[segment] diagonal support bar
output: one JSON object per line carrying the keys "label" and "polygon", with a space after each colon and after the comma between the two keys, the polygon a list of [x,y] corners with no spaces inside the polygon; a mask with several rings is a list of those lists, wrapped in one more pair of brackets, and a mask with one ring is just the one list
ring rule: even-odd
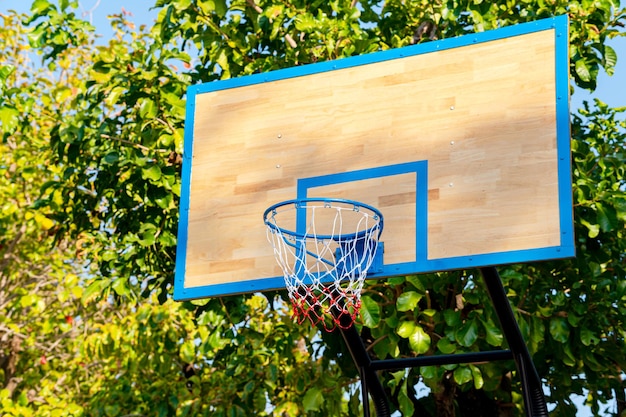
{"label": "diagonal support bar", "polygon": [[514,315],[500,277],[495,267],[485,267],[480,270],[498,317],[505,337],[508,343],[522,381],[524,403],[527,417],[548,417],[548,412],[540,378],[535,367]]}
{"label": "diagonal support bar", "polygon": [[340,333],[359,372],[363,397],[364,417],[370,417],[368,393],[376,406],[376,417],[390,417],[390,411],[389,402],[376,371],[418,367],[420,366],[471,363],[500,360],[514,360],[522,383],[526,417],[548,417],[547,407],[540,379],[520,330],[496,267],[485,267],[480,269],[488,292],[499,320],[510,350],[505,350],[419,357],[411,358],[372,360],[362,340],[358,331],[354,325],[337,327],[336,331]]}
{"label": "diagonal support bar", "polygon": [[369,410],[368,393],[370,394],[375,405],[377,417],[390,417],[390,413],[389,402],[379,378],[375,370],[372,366],[372,361],[356,327],[353,325],[346,329],[339,327],[337,329],[341,334],[347,347],[360,374],[363,397],[364,417],[369,417]]}

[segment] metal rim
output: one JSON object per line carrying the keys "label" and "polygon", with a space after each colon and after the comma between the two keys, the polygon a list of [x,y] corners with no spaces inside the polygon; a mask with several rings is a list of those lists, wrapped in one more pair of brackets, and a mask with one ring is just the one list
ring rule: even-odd
{"label": "metal rim", "polygon": [[295,209],[306,208],[309,203],[318,203],[331,204],[328,208],[332,208],[333,203],[352,205],[357,212],[362,208],[368,210],[374,214],[373,219],[378,221],[375,225],[356,233],[344,234],[339,236],[327,235],[315,235],[316,239],[332,239],[337,240],[338,237],[344,239],[357,239],[367,235],[373,228],[379,228],[378,237],[381,236],[383,228],[383,216],[381,211],[370,205],[353,200],[333,198],[305,198],[301,199],[293,199],[277,203],[269,207],[263,214],[264,223],[270,228],[277,232],[299,239],[304,239],[314,236],[280,227],[274,222],[269,220],[279,213],[277,210],[282,207],[293,205]]}

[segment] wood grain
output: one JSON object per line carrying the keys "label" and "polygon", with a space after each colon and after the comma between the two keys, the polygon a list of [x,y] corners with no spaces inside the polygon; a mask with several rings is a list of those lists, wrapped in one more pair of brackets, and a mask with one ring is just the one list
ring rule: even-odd
{"label": "wood grain", "polygon": [[[555,246],[560,242],[557,170],[554,47],[554,31],[550,30],[459,48],[345,69],[197,95],[193,129],[194,136],[187,253],[186,287],[250,280],[282,275],[275,263],[262,220],[264,209],[279,201],[296,198],[297,179],[423,160],[428,160],[428,259],[433,259]],[[368,180],[315,189],[313,193],[357,199],[379,207],[385,215],[385,262],[415,261],[415,174],[404,174],[377,180]]]}

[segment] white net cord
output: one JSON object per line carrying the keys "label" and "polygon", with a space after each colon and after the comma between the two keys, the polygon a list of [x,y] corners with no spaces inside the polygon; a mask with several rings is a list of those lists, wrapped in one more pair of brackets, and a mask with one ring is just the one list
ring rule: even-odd
{"label": "white net cord", "polygon": [[289,296],[292,302],[294,317],[300,324],[308,318],[314,326],[321,322],[326,330],[331,331],[337,326],[344,328],[350,327],[358,314],[361,304],[361,293],[364,280],[375,258],[382,227],[382,215],[374,208],[345,200],[295,200],[271,207],[265,214],[268,240],[272,245],[276,259],[282,270]]}

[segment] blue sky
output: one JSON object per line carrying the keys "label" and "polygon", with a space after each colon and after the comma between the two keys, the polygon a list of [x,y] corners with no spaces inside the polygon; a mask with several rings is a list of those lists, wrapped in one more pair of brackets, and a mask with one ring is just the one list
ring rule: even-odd
{"label": "blue sky", "polygon": [[[91,19],[101,35],[106,38],[112,34],[108,21],[107,16],[120,13],[123,9],[132,13],[132,20],[137,24],[151,24],[156,17],[156,10],[151,10],[156,0],[82,0],[78,2],[85,19]],[[598,81],[598,88],[591,96],[587,91],[576,90],[570,100],[572,110],[580,108],[584,100],[589,100],[594,96],[612,106],[626,106],[626,37],[614,39],[608,43],[616,50],[618,57],[617,65],[614,75],[610,77],[602,71]],[[21,11],[27,11],[31,2],[26,0],[0,0],[0,11],[10,9]]]}
{"label": "blue sky", "polygon": [[[131,20],[138,24],[145,24],[150,25],[156,17],[156,10],[150,10],[156,0],[82,0],[78,3],[82,6],[80,10],[86,20],[91,20],[104,39],[112,35],[107,16],[121,13],[122,8],[132,13]],[[617,52],[618,60],[614,75],[610,77],[602,71],[598,81],[598,89],[591,95],[585,91],[577,89],[570,100],[572,110],[580,108],[584,100],[589,100],[596,97],[612,106],[626,106],[626,37],[622,37],[608,42]],[[12,9],[22,12],[28,11],[31,1],[25,0],[0,0],[0,12]],[[586,417],[592,414],[582,406],[576,416],[581,417]],[[581,396],[574,400],[579,405],[584,400]]]}

